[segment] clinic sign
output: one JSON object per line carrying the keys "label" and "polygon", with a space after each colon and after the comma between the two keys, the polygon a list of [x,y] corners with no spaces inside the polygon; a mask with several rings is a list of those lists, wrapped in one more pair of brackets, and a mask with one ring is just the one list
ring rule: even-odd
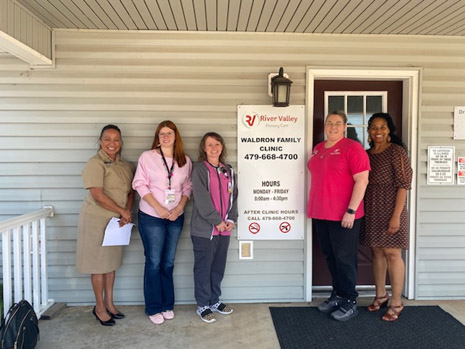
{"label": "clinic sign", "polygon": [[239,191],[238,204],[238,239],[259,240],[304,239],[305,205],[305,146],[304,137],[305,131],[304,106],[293,106],[282,108],[268,106],[251,106],[239,105],[238,110],[238,184]]}

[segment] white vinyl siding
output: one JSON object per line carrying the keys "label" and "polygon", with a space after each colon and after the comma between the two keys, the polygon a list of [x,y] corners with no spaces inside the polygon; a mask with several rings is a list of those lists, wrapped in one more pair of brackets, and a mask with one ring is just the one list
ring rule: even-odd
{"label": "white vinyl siding", "polygon": [[[283,66],[293,82],[291,90],[291,104],[305,104],[305,66],[398,67],[422,67],[422,103],[420,107],[419,132],[417,227],[412,227],[412,232],[417,234],[417,257],[416,298],[436,298],[465,297],[465,187],[426,187],[426,146],[431,145],[455,145],[457,156],[465,156],[465,141],[453,141],[453,107],[465,101],[465,38],[447,37],[249,33],[133,32],[56,30],[56,69],[30,70],[26,64],[5,54],[0,54],[0,217],[4,219],[52,204],[56,210],[55,218],[49,219],[49,297],[74,304],[94,302],[89,276],[77,274],[74,267],[78,215],[85,193],[80,176],[84,164],[96,151],[98,133],[104,124],[115,123],[121,127],[124,140],[123,157],[135,163],[142,152],[150,147],[157,122],[171,118],[179,127],[188,153],[195,161],[199,140],[206,131],[217,131],[225,137],[229,155],[228,160],[236,168],[237,104],[272,104],[267,94],[267,75]],[[238,260],[238,241],[233,233],[223,287],[223,300],[242,302],[275,301],[304,301],[304,241],[255,241],[254,260]],[[123,266],[117,273],[115,298],[122,303],[139,303],[143,301],[142,282],[144,256],[139,236],[135,228],[130,246],[125,250]],[[193,252],[189,235],[190,203],[186,210],[186,221],[175,261],[175,281],[177,302],[193,303]]]}
{"label": "white vinyl siding", "polygon": [[12,0],[0,0],[0,30],[48,58],[51,59],[52,53],[51,47],[52,33],[51,29],[41,20],[21,5]]}

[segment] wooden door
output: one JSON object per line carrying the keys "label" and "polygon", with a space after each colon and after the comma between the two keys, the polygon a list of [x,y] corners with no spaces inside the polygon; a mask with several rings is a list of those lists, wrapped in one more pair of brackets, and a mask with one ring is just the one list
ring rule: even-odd
{"label": "wooden door", "polygon": [[[353,91],[373,91],[386,92],[386,110],[392,117],[397,129],[396,132],[400,137],[402,133],[402,81],[357,81],[315,80],[314,89],[314,109],[313,132],[313,146],[324,140],[325,97],[325,93],[330,94],[328,91],[337,92],[347,92],[346,94],[354,95]],[[313,234],[313,274],[312,286],[331,286],[331,278],[323,256],[321,252],[316,234]],[[359,246],[359,260],[357,285],[374,285],[374,282],[371,265],[371,252],[369,248],[363,246]],[[357,128],[357,133],[352,132],[348,132],[347,136],[351,138],[357,137],[360,142],[366,146],[366,124],[363,128],[360,124]],[[366,120],[368,120],[372,113],[383,110],[375,110],[378,108],[375,101],[371,111],[367,107]],[[343,93],[330,93],[333,95],[343,95]],[[354,98],[354,105],[359,101]],[[350,115],[348,123],[352,122]],[[333,105],[338,105],[337,100]],[[347,107],[347,98],[345,106]]]}

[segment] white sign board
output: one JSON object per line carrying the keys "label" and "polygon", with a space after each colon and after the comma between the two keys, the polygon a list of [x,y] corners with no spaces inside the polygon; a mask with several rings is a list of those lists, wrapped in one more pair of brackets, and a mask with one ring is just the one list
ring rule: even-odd
{"label": "white sign board", "polygon": [[240,105],[238,109],[238,182],[239,193],[238,202],[238,239],[256,240],[304,239],[305,205],[305,146],[304,137],[305,131],[304,106],[300,105],[296,106],[283,107]]}
{"label": "white sign board", "polygon": [[454,108],[454,139],[461,139],[461,140],[465,139],[465,106],[457,106],[455,107]]}
{"label": "white sign board", "polygon": [[457,184],[460,185],[465,185],[465,157],[458,157],[457,164],[458,168],[457,169]]}
{"label": "white sign board", "polygon": [[454,175],[455,153],[455,146],[428,146],[428,157],[427,180],[427,185],[454,185]]}

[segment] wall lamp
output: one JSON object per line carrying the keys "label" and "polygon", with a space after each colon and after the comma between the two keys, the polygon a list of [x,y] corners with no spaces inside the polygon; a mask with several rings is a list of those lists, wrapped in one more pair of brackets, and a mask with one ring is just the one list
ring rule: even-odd
{"label": "wall lamp", "polygon": [[280,67],[278,76],[273,73],[268,75],[269,85],[269,93],[268,91],[269,96],[273,98],[273,107],[288,107],[290,99],[290,86],[293,82],[288,78],[288,74],[285,74],[282,67]]}

